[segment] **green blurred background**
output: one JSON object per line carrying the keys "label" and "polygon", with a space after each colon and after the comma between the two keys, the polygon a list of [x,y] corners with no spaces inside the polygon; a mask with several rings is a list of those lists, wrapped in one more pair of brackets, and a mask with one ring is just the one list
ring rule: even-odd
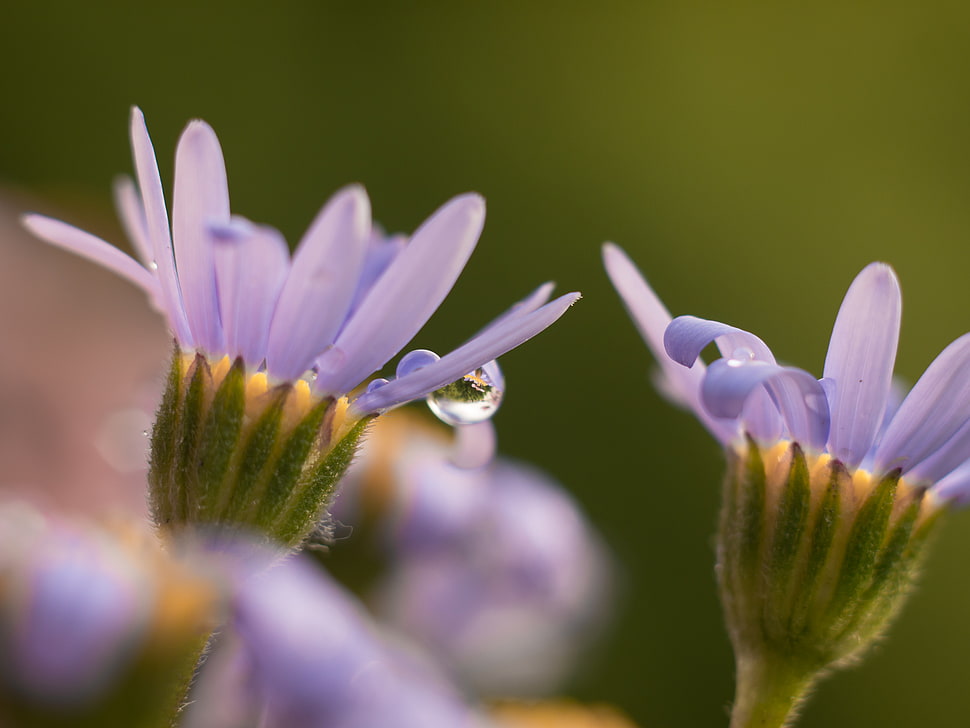
{"label": "green blurred background", "polygon": [[[497,422],[502,450],[548,468],[577,495],[619,556],[626,579],[616,628],[569,690],[580,698],[615,702],[646,727],[724,725],[732,691],[732,661],[715,596],[712,545],[721,467],[719,449],[689,415],[670,408],[649,386],[649,358],[601,270],[599,245],[614,239],[637,261],[672,311],[723,319],[760,333],[780,357],[820,374],[828,334],[842,294],[857,271],[871,259],[889,260],[901,275],[906,303],[898,371],[912,381],[947,342],[969,329],[970,199],[970,6],[963,4],[782,5],[735,4],[447,3],[125,3],[36,2],[8,5],[0,22],[0,182],[54,201],[114,240],[122,239],[110,215],[110,179],[131,169],[127,139],[128,107],[137,102],[145,111],[168,187],[176,138],[188,118],[203,117],[218,131],[227,157],[234,211],[278,226],[295,242],[328,194],[352,180],[366,184],[376,216],[388,229],[409,231],[452,195],[474,188],[488,197],[489,215],[482,243],[446,304],[415,343],[445,351],[544,279],[586,297],[551,332],[502,359],[510,390]],[[930,560],[921,587],[890,636],[862,665],[822,684],[800,722],[802,726],[965,725],[970,655],[970,513],[953,515]]]}

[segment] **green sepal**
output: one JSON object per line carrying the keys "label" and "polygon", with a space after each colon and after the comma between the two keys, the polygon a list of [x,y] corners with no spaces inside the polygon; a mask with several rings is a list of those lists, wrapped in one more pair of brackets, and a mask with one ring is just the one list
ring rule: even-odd
{"label": "green sepal", "polygon": [[197,456],[198,462],[197,481],[198,491],[196,508],[200,518],[205,520],[219,514],[224,506],[222,485],[227,478],[231,459],[238,446],[242,429],[245,409],[245,374],[242,358],[237,358],[218,388],[203,427]]}
{"label": "green sepal", "polygon": [[313,447],[320,437],[320,431],[323,419],[333,400],[323,400],[310,410],[277,447],[277,454],[268,468],[266,481],[256,522],[258,526],[277,535],[274,526],[282,509],[291,496],[300,489],[305,471],[308,466],[312,467],[312,462],[307,462]]}
{"label": "green sepal", "polygon": [[260,416],[249,427],[236,454],[235,475],[226,498],[225,514],[226,520],[244,522],[254,519],[259,506],[265,482],[264,473],[273,454],[281,426],[285,402],[290,392],[290,387],[283,385],[268,393],[270,398]]}
{"label": "green sepal", "polygon": [[273,525],[273,529],[283,543],[292,547],[298,545],[319,520],[321,508],[329,501],[336,489],[337,484],[351,463],[363,436],[373,417],[368,417],[360,420],[320,461],[304,484],[302,489],[296,492]]}
{"label": "green sepal", "polygon": [[173,516],[175,521],[182,521],[193,518],[198,502],[197,482],[199,466],[196,455],[198,451],[202,426],[202,421],[205,414],[205,398],[207,383],[211,383],[211,375],[208,364],[202,355],[197,355],[189,370],[189,381],[181,407],[181,413],[177,438],[177,461],[174,469],[176,480],[179,485],[179,496]]}
{"label": "green sepal", "polygon": [[171,476],[174,471],[176,458],[176,437],[179,427],[181,389],[182,385],[181,358],[179,350],[175,347],[166,382],[166,387],[157,411],[151,435],[148,478],[149,484],[149,507],[156,524],[163,526],[173,520],[177,505],[181,496],[174,480]]}

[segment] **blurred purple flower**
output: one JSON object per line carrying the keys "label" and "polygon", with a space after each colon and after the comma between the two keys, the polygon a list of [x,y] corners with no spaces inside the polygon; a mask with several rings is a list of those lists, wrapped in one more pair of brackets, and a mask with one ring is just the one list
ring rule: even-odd
{"label": "blurred purple flower", "polygon": [[375,614],[426,649],[478,693],[493,695],[532,695],[556,690],[603,619],[610,593],[611,566],[604,547],[571,497],[545,474],[523,464],[500,459],[481,467],[459,467],[454,459],[478,461],[494,442],[490,426],[460,427],[455,445],[407,420],[404,412],[382,421],[364,447],[361,470],[346,484],[336,506],[343,517],[354,518],[346,503],[359,495],[354,491],[374,485],[383,467],[388,468],[385,539],[393,564],[376,589]]}
{"label": "blurred purple flower", "polygon": [[[485,202],[475,193],[456,197],[431,216],[406,243],[401,237],[387,239],[372,230],[369,201],[362,187],[354,185],[339,191],[322,209],[291,257],[279,231],[231,216],[223,153],[213,130],[201,120],[189,123],[177,147],[171,227],[154,152],[140,109],[131,114],[131,139],[139,186],[126,179],[117,185],[117,200],[123,222],[143,265],[104,241],[67,224],[38,215],[25,216],[25,226],[44,240],[96,261],[142,288],[166,318],[181,348],[200,351],[213,360],[242,357],[251,373],[263,367],[272,380],[294,380],[312,368],[317,374],[313,387],[317,396],[345,395],[380,368],[410,341],[447,295],[476,245],[484,223]],[[572,292],[547,304],[552,287],[544,285],[454,352],[361,396],[354,407],[359,415],[378,411],[415,399],[456,380],[534,336],[555,321],[580,295]]]}
{"label": "blurred purple flower", "polygon": [[[834,326],[821,380],[801,369],[779,365],[763,341],[751,333],[717,322],[684,315],[673,320],[629,258],[614,244],[604,246],[604,263],[637,328],[661,365],[664,390],[693,411],[717,439],[725,445],[741,447],[746,432],[762,445],[793,439],[809,454],[828,454],[851,470],[861,468],[881,475],[898,468],[911,486],[926,487],[938,502],[970,503],[970,333],[957,339],[941,353],[897,407],[892,375],[900,328],[901,296],[897,278],[888,264],[872,263],[856,277],[845,296]],[[713,341],[723,356],[705,368],[698,355]]]}
{"label": "blurred purple flower", "polygon": [[421,664],[411,660],[384,641],[358,605],[324,573],[297,557],[276,565],[242,581],[235,594],[233,627],[250,670],[249,685],[264,708],[266,728],[301,725],[331,728],[380,728],[391,725],[412,728],[460,728],[480,725],[478,716]]}

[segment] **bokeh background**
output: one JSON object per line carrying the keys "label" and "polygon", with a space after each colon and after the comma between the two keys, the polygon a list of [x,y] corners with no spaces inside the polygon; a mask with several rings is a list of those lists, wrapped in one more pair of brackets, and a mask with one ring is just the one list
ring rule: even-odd
{"label": "bokeh background", "polygon": [[[7,208],[43,208],[121,242],[108,191],[114,174],[131,170],[127,138],[128,108],[138,103],[145,111],[168,188],[176,139],[187,119],[202,116],[216,128],[226,153],[234,211],[277,226],[295,242],[327,196],[349,181],[365,183],[377,218],[390,230],[409,231],[449,197],[472,188],[486,195],[490,211],[482,242],[450,298],[414,344],[444,351],[547,278],[586,296],[555,328],[502,360],[510,388],[497,421],[502,451],[546,467],[576,495],[617,553],[625,576],[616,625],[568,690],[579,698],[617,703],[643,726],[725,726],[734,670],[714,591],[712,534],[719,500],[721,453],[691,417],[668,406],[649,386],[650,360],[600,267],[600,242],[614,239],[636,259],[672,311],[719,318],[760,333],[780,358],[819,373],[840,297],[857,271],[874,258],[891,262],[902,278],[905,305],[898,371],[913,382],[940,349],[970,327],[970,7],[960,3],[780,4],[608,3],[118,2],[10,3],[0,20],[0,179]],[[107,278],[48,250],[27,269],[22,247],[3,260],[3,354],[0,358],[4,437],[36,419],[38,396],[50,402],[97,400],[99,382],[146,378],[165,338],[137,295],[123,286],[105,294]],[[889,637],[862,665],[823,683],[804,713],[803,726],[965,725],[970,667],[970,513],[953,514],[929,561],[922,584]],[[112,316],[144,318],[145,336],[114,343],[105,321]],[[72,471],[35,446],[38,471],[67,480]],[[18,459],[18,481],[42,480]],[[30,317],[49,304],[56,310],[44,324]]]}

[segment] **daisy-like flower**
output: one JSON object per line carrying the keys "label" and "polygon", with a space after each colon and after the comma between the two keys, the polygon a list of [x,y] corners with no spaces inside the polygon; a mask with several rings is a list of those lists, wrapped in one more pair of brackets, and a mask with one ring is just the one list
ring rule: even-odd
{"label": "daisy-like flower", "polygon": [[350,393],[405,347],[447,295],[474,248],[484,223],[484,201],[475,194],[459,196],[442,207],[410,237],[386,237],[372,230],[368,197],[359,185],[343,189],[325,205],[291,256],[279,232],[231,215],[223,154],[213,130],[201,120],[188,124],[177,149],[171,225],[152,145],[140,109],[131,114],[131,138],[138,183],[124,180],[115,189],[121,217],[142,264],[102,240],[65,223],[37,215],[25,216],[25,226],[44,240],[94,260],[140,286],[167,319],[177,344],[168,385],[153,432],[150,480],[153,514],[161,527],[200,522],[234,523],[257,527],[288,546],[298,545],[316,522],[320,510],[351,457],[371,416],[459,381],[550,325],[580,296],[573,292],[548,303],[552,286],[544,285],[459,348],[440,359],[429,352],[403,359],[393,382],[378,380],[356,399]]}
{"label": "daisy-like flower", "polygon": [[[928,532],[945,505],[970,502],[970,334],[960,337],[942,352],[903,399],[892,377],[900,327],[901,295],[895,272],[882,262],[869,265],[852,282],[836,318],[821,380],[801,369],[778,364],[768,346],[755,335],[723,323],[686,316],[673,319],[622,250],[608,243],[603,252],[606,268],[640,332],[660,364],[662,389],[690,410],[725,447],[729,458],[718,544],[718,575],[724,609],[738,664],[738,690],[732,727],[781,725],[821,671],[859,656],[886,628],[912,584]],[[713,342],[722,356],[706,367],[698,357]]]}

